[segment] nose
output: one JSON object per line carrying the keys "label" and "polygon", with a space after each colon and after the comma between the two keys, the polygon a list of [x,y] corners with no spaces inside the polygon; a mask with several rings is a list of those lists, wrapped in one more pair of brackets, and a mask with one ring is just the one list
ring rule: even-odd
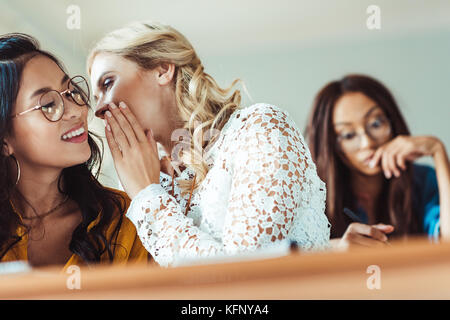
{"label": "nose", "polygon": [[108,109],[108,103],[98,103],[96,107],[95,116],[100,118],[103,119],[105,118],[105,113]]}
{"label": "nose", "polygon": [[105,112],[108,110],[108,106],[110,102],[110,99],[102,94],[101,93],[96,102],[95,111],[95,116],[99,118],[104,120],[105,116]]}
{"label": "nose", "polygon": [[88,111],[88,107],[86,106],[80,106],[76,104],[68,99],[64,102],[64,111],[63,118],[67,120],[71,119],[72,118],[78,118],[82,117],[83,113]]}
{"label": "nose", "polygon": [[360,137],[360,149],[363,149],[372,148],[376,145],[376,141],[375,141],[366,133],[362,133]]}

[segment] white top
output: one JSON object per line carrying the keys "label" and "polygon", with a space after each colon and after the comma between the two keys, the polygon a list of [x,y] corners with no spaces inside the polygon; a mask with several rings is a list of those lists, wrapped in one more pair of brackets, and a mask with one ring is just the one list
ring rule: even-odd
{"label": "white top", "polygon": [[161,266],[173,266],[179,260],[225,254],[229,255],[263,248],[285,239],[296,241],[301,250],[329,249],[330,225],[325,213],[326,186],[318,176],[308,148],[296,125],[286,112],[268,104],[256,104],[247,108],[236,110],[220,132],[220,136],[209,151],[207,161],[210,169],[199,187],[194,191],[187,217],[184,212],[190,194],[182,196],[177,184],[177,179],[192,179],[194,175],[190,169],[185,169],[175,181],[175,193],[171,196],[171,176],[161,172],[160,184],[153,184],[140,191],[132,201],[126,215],[134,224],[143,245]]}

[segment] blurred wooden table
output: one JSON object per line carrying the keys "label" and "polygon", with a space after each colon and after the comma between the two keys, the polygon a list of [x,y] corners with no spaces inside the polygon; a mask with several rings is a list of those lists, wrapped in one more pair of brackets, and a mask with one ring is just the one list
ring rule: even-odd
{"label": "blurred wooden table", "polygon": [[[188,299],[264,299],[450,299],[450,243],[432,244],[425,239],[415,239],[404,243],[395,243],[389,247],[366,250],[356,249],[346,252],[335,253],[305,254],[296,253],[282,258],[219,264],[172,268],[167,269],[153,266],[142,265],[122,266],[101,266],[91,269],[81,268],[81,289],[68,289],[67,284],[69,274],[51,268],[35,270],[30,273],[0,276],[0,299]],[[366,282],[373,274],[367,273],[368,266],[379,266],[381,289],[369,289]]]}

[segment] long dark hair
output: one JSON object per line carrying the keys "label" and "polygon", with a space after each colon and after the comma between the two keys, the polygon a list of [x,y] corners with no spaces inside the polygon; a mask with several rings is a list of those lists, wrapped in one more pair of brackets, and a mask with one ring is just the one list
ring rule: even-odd
{"label": "long dark hair", "polygon": [[[127,200],[119,193],[104,187],[97,180],[100,170],[102,155],[99,147],[92,137],[98,138],[101,143],[103,153],[103,143],[99,137],[90,131],[87,140],[91,150],[91,157],[84,163],[63,169],[58,181],[58,188],[61,193],[68,196],[78,204],[82,214],[82,221],[73,232],[69,247],[71,251],[79,256],[88,264],[100,262],[102,255],[106,252],[111,263],[115,255],[117,237],[120,229]],[[0,36],[0,140],[5,147],[5,137],[12,134],[11,114],[18,94],[23,69],[29,60],[37,55],[42,55],[52,60],[66,73],[62,65],[54,55],[40,49],[38,41],[29,35],[16,33]],[[5,153],[0,151],[0,261],[10,249],[21,240],[23,234],[17,234],[18,227],[22,226],[29,232],[13,209],[10,201],[15,188],[15,178],[10,169],[11,160]],[[113,226],[112,237],[107,238],[106,231],[111,225],[116,211],[120,214],[117,224]],[[98,223],[88,231],[89,224],[100,216]],[[93,175],[95,168],[97,173]]]}
{"label": "long dark hair", "polygon": [[[362,93],[374,101],[384,112],[391,124],[394,137],[400,135],[410,135],[408,127],[393,96],[385,86],[373,78],[363,75],[348,75],[340,80],[331,82],[319,91],[314,100],[312,111],[309,118],[305,134],[313,159],[317,165],[318,175],[327,185],[327,206],[326,213],[332,225],[331,238],[341,237],[351,221],[343,212],[344,207],[355,208],[355,199],[350,186],[350,170],[343,162],[339,156],[336,144],[336,136],[333,125],[332,118],[333,110],[337,100],[346,93],[353,92],[358,92]],[[406,169],[399,178],[394,178],[385,181],[379,208],[379,222],[392,224],[395,228],[395,235],[404,235],[418,232],[418,224],[412,201],[412,167],[409,163]]]}

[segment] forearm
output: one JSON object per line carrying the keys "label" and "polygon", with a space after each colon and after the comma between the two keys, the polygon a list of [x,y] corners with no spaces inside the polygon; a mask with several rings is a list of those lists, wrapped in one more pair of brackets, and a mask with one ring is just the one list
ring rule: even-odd
{"label": "forearm", "polygon": [[208,256],[213,255],[223,250],[223,245],[217,241],[210,235],[202,231],[194,225],[192,219],[186,217],[180,205],[174,197],[168,194],[164,188],[160,185],[151,185],[140,192],[133,200],[126,215],[131,221],[135,225],[137,233],[143,245],[159,265],[166,267],[175,264],[179,259],[190,258],[194,258],[198,256]]}
{"label": "forearm", "polygon": [[448,156],[443,143],[441,141],[437,147],[433,157],[434,158],[436,174],[437,178],[439,191],[440,211],[440,227],[441,235],[443,240],[450,241],[450,165]]}

